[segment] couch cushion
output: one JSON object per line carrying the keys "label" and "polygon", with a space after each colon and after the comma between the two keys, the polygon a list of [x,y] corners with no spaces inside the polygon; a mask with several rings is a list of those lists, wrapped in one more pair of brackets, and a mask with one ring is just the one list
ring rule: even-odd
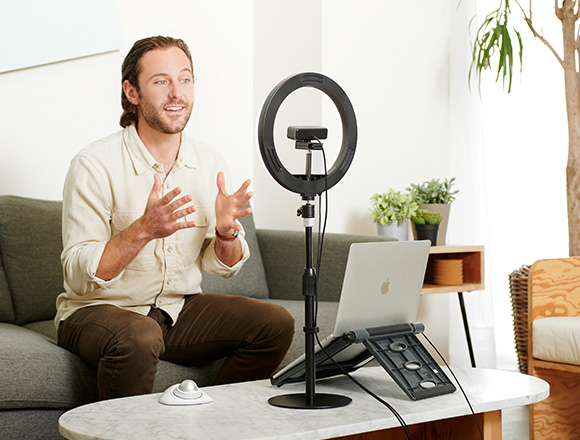
{"label": "couch cushion", "polygon": [[533,321],[533,354],[534,358],[548,361],[580,365],[580,317],[552,317],[540,319]]}
{"label": "couch cushion", "polygon": [[[259,229],[258,237],[265,268],[270,298],[275,299],[287,299],[294,300],[302,298],[302,277],[305,265],[305,231],[292,231]],[[369,236],[354,234],[326,233],[324,240],[324,246],[321,265],[319,285],[319,301],[339,301],[350,245],[354,243],[362,242],[393,241],[393,238],[382,236]],[[313,246],[316,253],[317,240],[315,237]]]}
{"label": "couch cushion", "polygon": [[[71,408],[97,400],[97,373],[76,355],[58,346],[47,338],[31,330],[10,324],[0,323],[0,410],[35,408]],[[217,360],[201,366],[187,367],[163,361],[159,362],[155,380],[154,393],[163,391],[169,386],[188,378],[195,380],[201,386],[210,385],[223,360]]]}
{"label": "couch cushion", "polygon": [[49,320],[32,322],[24,325],[22,327],[26,328],[42,335],[52,341],[56,343],[57,341],[57,331],[55,327],[54,321],[55,320],[51,319]]}
{"label": "couch cushion", "polygon": [[0,322],[14,323],[14,319],[15,319],[12,300],[7,282],[5,273],[2,262],[1,253],[0,255]]}
{"label": "couch cushion", "polygon": [[[293,361],[305,353],[305,334],[303,330],[305,324],[304,301],[284,300],[267,300],[270,302],[283,306],[292,314],[295,319],[295,331],[293,340],[289,349],[285,357],[281,363],[280,368],[285,366]],[[331,302],[319,301],[318,306],[317,325],[319,328],[319,339],[322,340],[333,333],[338,307],[338,302]]]}
{"label": "couch cushion", "polygon": [[0,201],[0,250],[14,307],[15,323],[20,324],[35,321],[52,319],[56,313],[55,299],[63,290],[63,279],[60,255],[62,251],[61,218],[62,202],[41,200],[11,196],[1,196]]}
{"label": "couch cushion", "polygon": [[18,326],[7,324],[0,324],[0,345],[1,349],[0,362],[0,409],[37,408],[69,408],[94,401],[96,397],[96,372],[76,356],[36,333]]}
{"label": "couch cushion", "polygon": [[268,288],[265,275],[263,262],[256,234],[256,231],[252,214],[240,219],[245,232],[245,238],[248,244],[251,255],[248,261],[246,261],[238,274],[234,278],[226,279],[211,275],[204,271],[201,285],[203,292],[210,293],[224,293],[236,295],[242,295],[250,297],[263,299],[268,298]]}

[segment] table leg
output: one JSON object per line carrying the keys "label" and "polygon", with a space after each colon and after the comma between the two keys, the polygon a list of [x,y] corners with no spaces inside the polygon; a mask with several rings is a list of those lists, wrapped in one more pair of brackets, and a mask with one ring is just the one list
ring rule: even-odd
{"label": "table leg", "polygon": [[462,316],[465,333],[472,367],[475,368],[476,366],[473,348],[470,333],[468,320],[464,301],[463,292],[458,292],[458,297]]}
{"label": "table leg", "polygon": [[483,414],[483,435],[485,440],[502,440],[502,414],[501,410],[495,410],[497,411],[487,412]]}

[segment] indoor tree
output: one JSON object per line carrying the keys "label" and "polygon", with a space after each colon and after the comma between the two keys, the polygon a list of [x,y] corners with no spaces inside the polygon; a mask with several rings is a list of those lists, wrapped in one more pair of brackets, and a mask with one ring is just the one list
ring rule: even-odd
{"label": "indoor tree", "polygon": [[[532,0],[528,0],[524,6],[516,0],[500,0],[499,7],[486,16],[476,35],[473,47],[473,55],[470,78],[475,77],[480,81],[482,72],[489,67],[497,66],[496,81],[502,80],[509,94],[511,87],[514,65],[514,59],[518,59],[521,68],[523,46],[520,32],[513,23],[515,14],[520,14],[532,34],[548,48],[563,69],[564,74],[569,146],[566,170],[569,243],[569,255],[580,255],[580,74],[579,70],[580,48],[580,30],[578,26],[580,15],[579,0],[554,0],[554,9],[555,15],[562,25],[563,53],[559,54],[545,37],[537,29],[533,21],[533,7]],[[514,5],[515,12],[511,12]]]}

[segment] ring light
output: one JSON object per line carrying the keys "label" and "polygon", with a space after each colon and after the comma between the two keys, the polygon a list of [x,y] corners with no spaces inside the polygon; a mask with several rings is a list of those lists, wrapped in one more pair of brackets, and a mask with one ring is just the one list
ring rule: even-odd
{"label": "ring light", "polygon": [[[357,128],[356,119],[352,105],[348,97],[338,84],[326,76],[316,73],[301,73],[287,78],[282,81],[270,92],[263,106],[259,121],[258,138],[261,155],[266,167],[274,179],[287,190],[307,196],[313,196],[322,193],[339,182],[350,166],[354,155],[357,139]],[[334,164],[330,167],[326,180],[324,175],[312,175],[307,180],[306,175],[292,174],[285,168],[276,152],[274,142],[274,124],[277,113],[282,102],[293,92],[301,87],[312,87],[322,91],[333,101],[340,115],[342,123],[342,145],[338,156]]]}
{"label": "ring light", "polygon": [[[344,176],[353,159],[357,137],[357,126],[353,108],[344,91],[332,79],[317,73],[303,73],[289,77],[282,81],[270,92],[263,106],[259,121],[258,137],[261,154],[266,167],[275,180],[287,190],[300,194],[305,203],[297,212],[304,220],[306,243],[306,266],[303,273],[302,289],[305,302],[305,366],[306,392],[302,394],[277,395],[267,400],[271,405],[288,408],[311,409],[340,407],[348,404],[353,400],[346,396],[315,393],[316,370],[315,361],[315,335],[318,331],[315,315],[316,307],[315,303],[317,279],[316,270],[313,265],[313,250],[312,229],[315,215],[313,201],[316,195],[320,195],[333,186]],[[339,112],[342,123],[342,144],[338,157],[326,175],[313,175],[310,171],[312,151],[321,147],[320,138],[325,138],[327,131],[322,127],[288,127],[288,135],[296,140],[296,148],[307,150],[307,159],[306,174],[292,174],[284,167],[275,150],[274,139],[274,122],[280,105],[291,93],[302,87],[311,87],[321,90],[333,101]]]}

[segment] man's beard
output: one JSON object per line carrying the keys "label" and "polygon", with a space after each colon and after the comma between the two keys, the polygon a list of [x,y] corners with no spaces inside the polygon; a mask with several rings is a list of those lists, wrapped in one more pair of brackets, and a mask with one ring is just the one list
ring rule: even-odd
{"label": "man's beard", "polygon": [[[141,112],[145,120],[151,128],[166,134],[176,134],[182,132],[188,122],[192,112],[192,105],[184,101],[171,102],[163,104],[159,109],[144,99],[140,103]],[[166,117],[164,108],[170,107],[173,105],[183,106],[183,113],[178,119],[168,118]]]}

